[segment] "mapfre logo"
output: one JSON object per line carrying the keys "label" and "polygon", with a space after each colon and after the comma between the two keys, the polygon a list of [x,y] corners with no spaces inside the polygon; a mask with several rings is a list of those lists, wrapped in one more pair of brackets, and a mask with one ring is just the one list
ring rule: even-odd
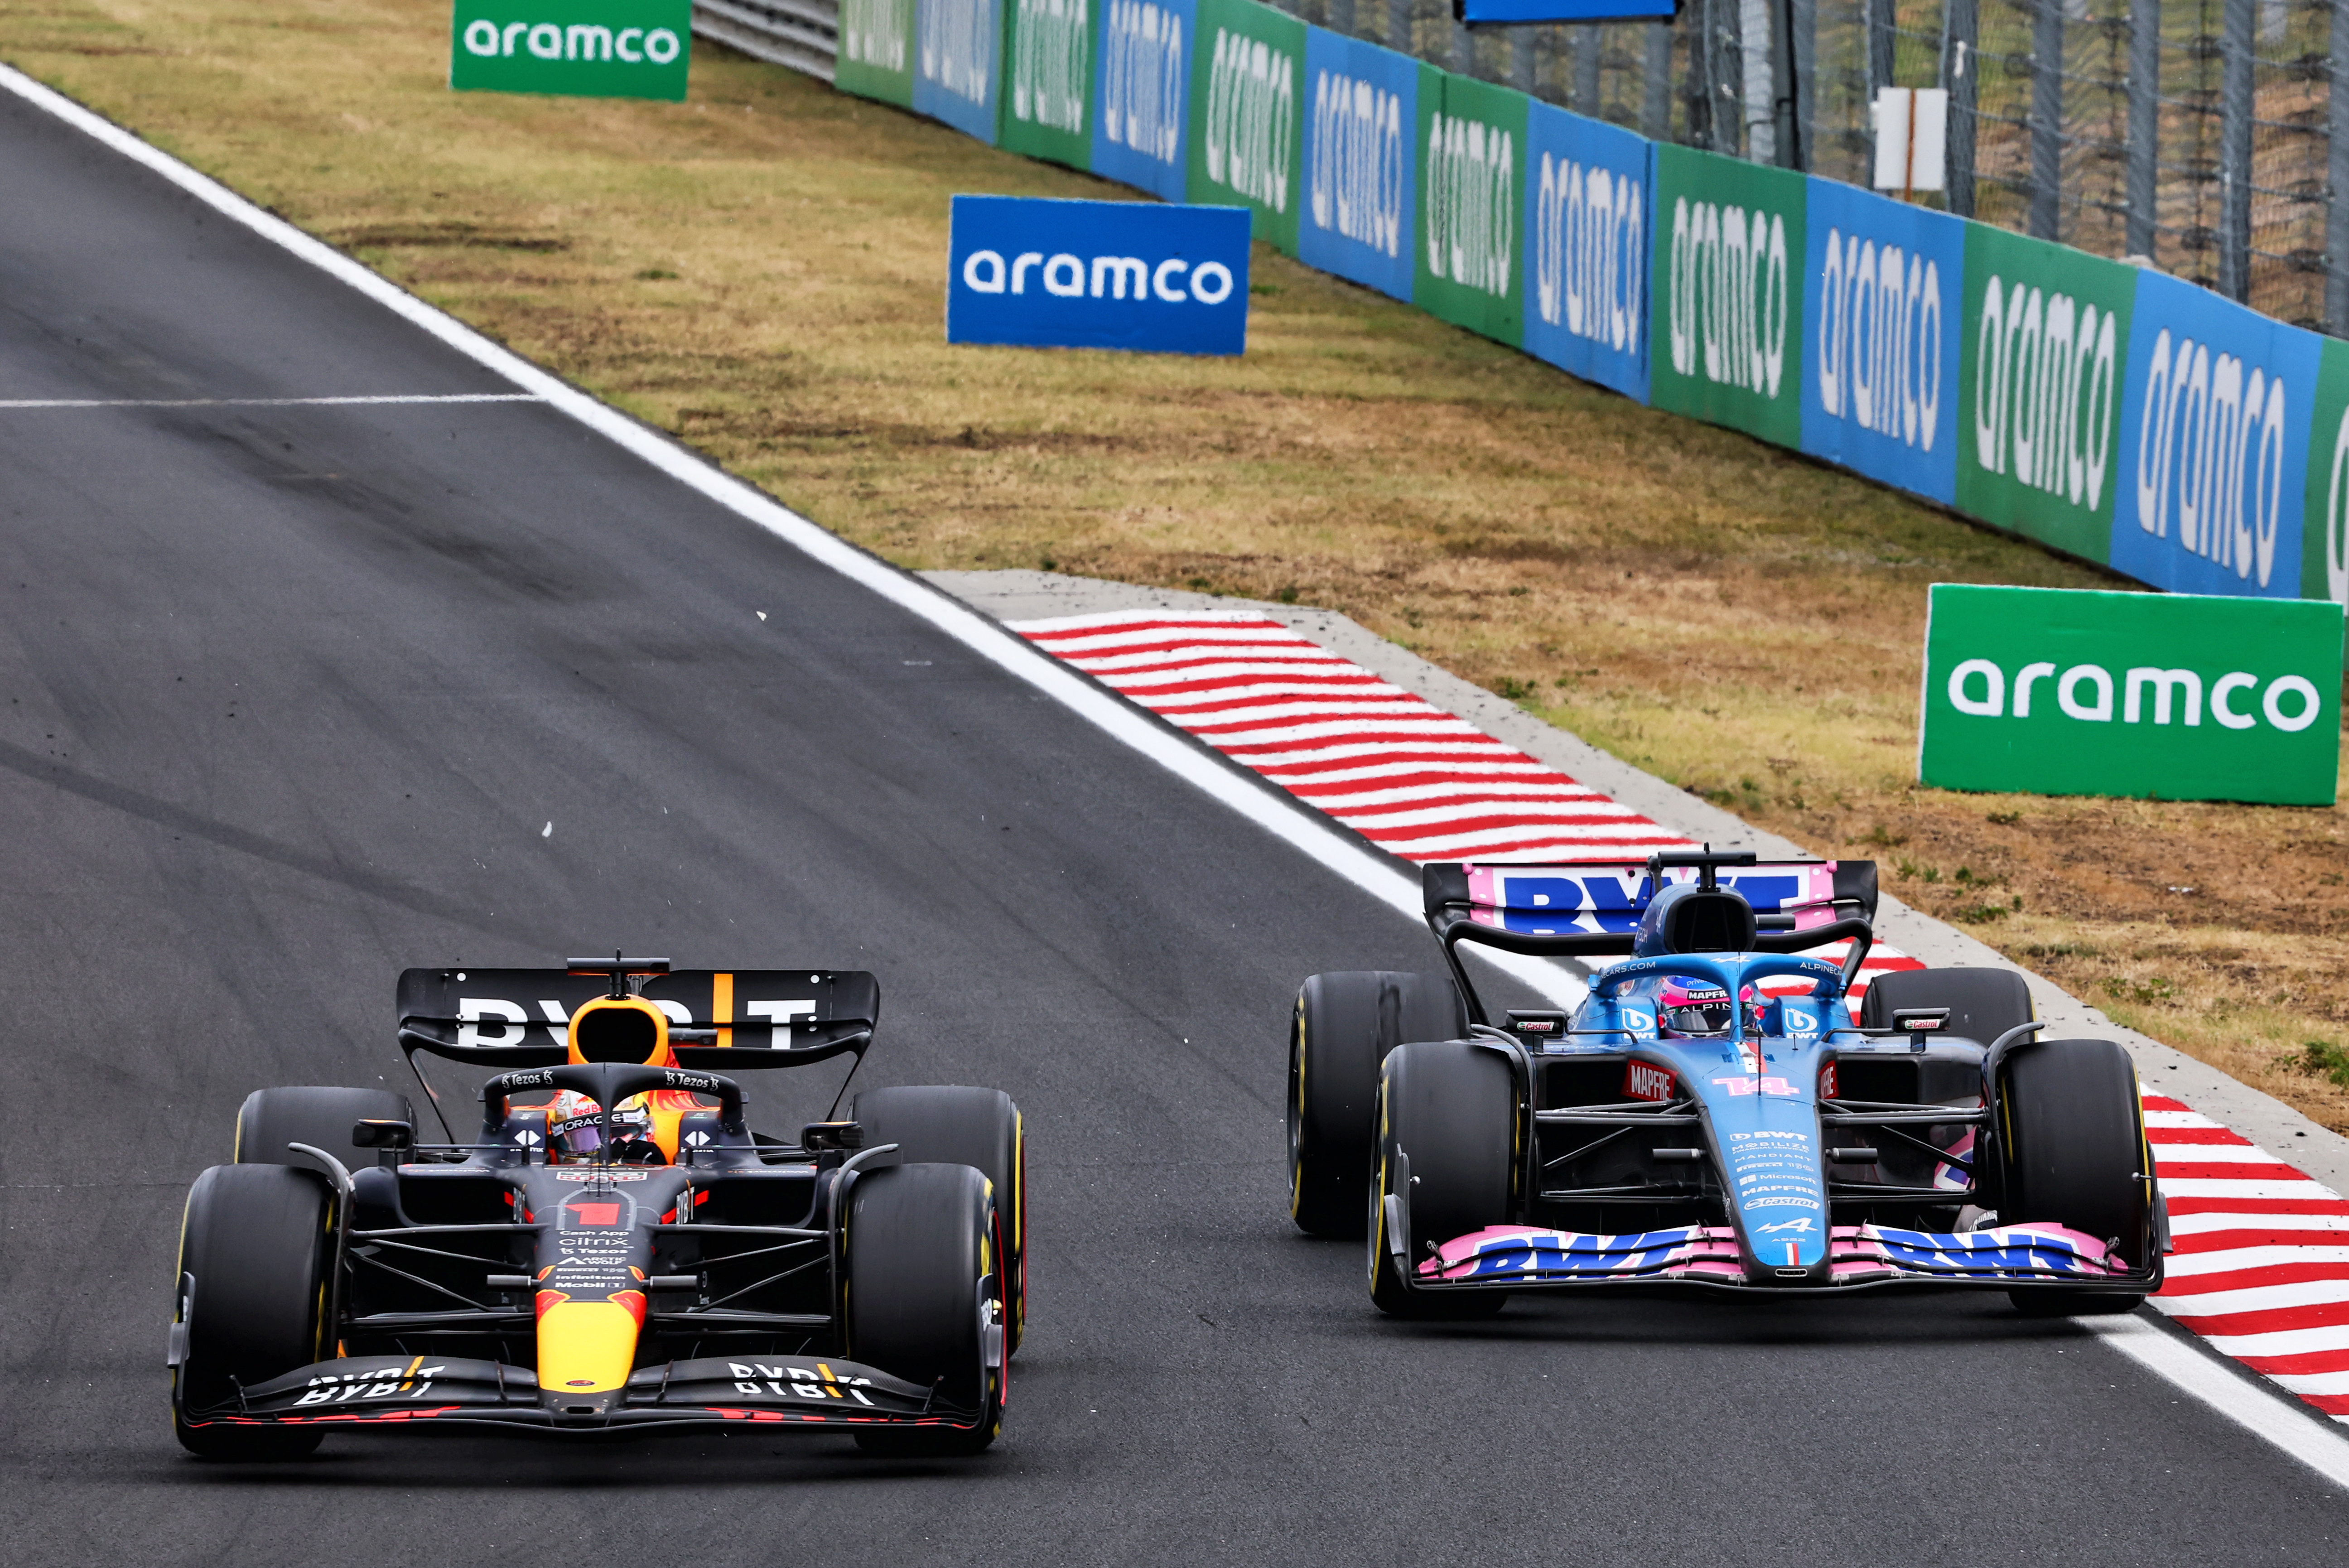
{"label": "mapfre logo", "polygon": [[1628,1097],[1660,1102],[1672,1098],[1674,1075],[1668,1069],[1640,1061],[1630,1061],[1627,1065],[1623,1092]]}

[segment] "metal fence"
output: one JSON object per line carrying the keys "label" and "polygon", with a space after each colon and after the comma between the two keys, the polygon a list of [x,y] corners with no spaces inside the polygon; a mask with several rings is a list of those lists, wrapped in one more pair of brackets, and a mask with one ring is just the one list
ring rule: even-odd
{"label": "metal fence", "polygon": [[[1951,96],[1950,190],[1927,200],[1960,213],[2112,256],[2136,256],[2292,323],[2349,337],[2349,0],[1687,0],[1673,24],[1467,28],[1453,22],[1448,0],[1275,0],[1307,21],[1411,53],[1455,72],[1490,79],[1652,137],[1849,181],[1865,181],[1873,160],[1872,101],[1879,86],[1948,88]],[[828,78],[837,0],[694,0],[697,32]]]}

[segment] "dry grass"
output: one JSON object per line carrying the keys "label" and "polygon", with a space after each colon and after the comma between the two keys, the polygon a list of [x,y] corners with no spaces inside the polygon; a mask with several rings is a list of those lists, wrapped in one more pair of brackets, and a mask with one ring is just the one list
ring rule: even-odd
{"label": "dry grass", "polygon": [[2278,1063],[2349,1043],[2349,893],[2343,812],[1954,795],[1910,784],[1925,585],[1937,580],[2112,587],[2109,579],[1759,443],[1647,410],[1258,248],[1248,355],[1238,362],[947,348],[940,328],[947,198],[957,190],[1117,196],[1099,182],[990,151],[949,131],[715,50],[697,49],[692,100],[683,106],[449,94],[442,0],[43,0],[0,14],[0,55],[112,115],[541,362],[686,438],[833,529],[910,566],[1029,566],[1330,605],[1698,793],[1826,852],[1876,855],[1892,888],[2153,1033],[2349,1131],[2349,1089]]}

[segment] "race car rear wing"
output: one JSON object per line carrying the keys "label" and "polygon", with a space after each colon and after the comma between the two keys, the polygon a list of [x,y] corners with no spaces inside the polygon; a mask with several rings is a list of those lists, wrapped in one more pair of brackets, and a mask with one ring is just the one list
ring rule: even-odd
{"label": "race car rear wing", "polygon": [[[621,980],[668,1015],[674,1054],[682,1067],[727,1073],[802,1064],[854,1052],[861,1056],[872,1039],[879,1007],[879,981],[871,972],[824,970],[759,971],[668,970],[664,960],[626,960]],[[401,1049],[502,1070],[556,1065],[567,1061],[569,1016],[581,1003],[613,993],[612,963],[595,969],[409,969],[398,982]]]}
{"label": "race car rear wing", "polygon": [[1847,987],[1871,941],[1878,900],[1877,869],[1874,861],[1760,860],[1753,852],[1712,852],[1662,853],[1640,860],[1556,864],[1432,863],[1422,866],[1425,916],[1475,1014],[1482,1012],[1457,959],[1455,946],[1463,940],[1524,954],[1567,957],[1630,955],[1648,907],[1661,889],[1679,883],[1733,890],[1743,896],[1755,916],[1752,951],[1796,952],[1849,939],[1855,943],[1845,968]]}

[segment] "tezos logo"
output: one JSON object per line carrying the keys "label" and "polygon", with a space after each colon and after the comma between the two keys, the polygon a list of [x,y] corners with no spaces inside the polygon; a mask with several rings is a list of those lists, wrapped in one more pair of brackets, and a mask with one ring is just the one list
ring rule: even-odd
{"label": "tezos logo", "polygon": [[513,22],[502,25],[482,17],[469,23],[461,37],[467,52],[480,57],[510,57],[516,55],[518,43],[527,55],[547,61],[648,63],[665,66],[678,59],[683,46],[673,29],[630,27],[615,30],[600,25]]}

